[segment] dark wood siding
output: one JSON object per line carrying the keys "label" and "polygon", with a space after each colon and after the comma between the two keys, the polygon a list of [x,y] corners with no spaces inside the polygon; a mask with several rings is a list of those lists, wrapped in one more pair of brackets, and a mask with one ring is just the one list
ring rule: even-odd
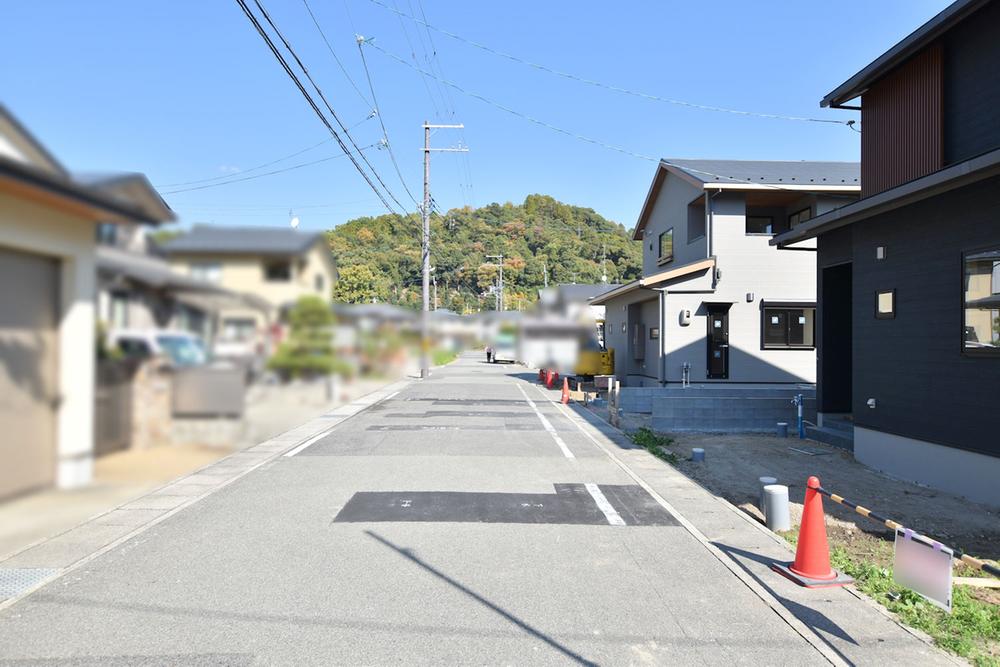
{"label": "dark wood siding", "polygon": [[[962,253],[967,251],[1000,244],[1000,176],[865,220],[853,226],[853,413],[859,426],[1000,457],[1000,412],[996,405],[1000,388],[1000,358],[981,358],[962,355]],[[894,319],[875,319],[875,293],[882,289],[896,289],[896,315]],[[886,246],[886,260],[875,261],[875,246]],[[819,265],[825,264],[824,243],[819,244]],[[876,409],[866,407],[867,398],[876,398]]]}
{"label": "dark wood siding", "polygon": [[944,73],[944,164],[953,164],[1000,147],[1000,3],[995,2],[987,5],[959,24],[945,38]]}
{"label": "dark wood siding", "polygon": [[861,169],[862,197],[867,197],[940,169],[943,163],[942,130],[942,50],[939,44],[933,44],[874,84],[862,96],[862,148]]}

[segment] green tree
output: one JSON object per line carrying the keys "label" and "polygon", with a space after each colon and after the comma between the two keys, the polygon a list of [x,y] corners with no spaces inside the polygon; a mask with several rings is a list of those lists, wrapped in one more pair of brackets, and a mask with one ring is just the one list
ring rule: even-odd
{"label": "green tree", "polygon": [[381,301],[387,300],[388,292],[384,281],[379,279],[377,272],[370,266],[365,264],[343,266],[339,271],[339,277],[333,289],[333,300],[348,303],[369,303],[376,300]]}
{"label": "green tree", "polygon": [[309,295],[300,298],[292,308],[289,314],[290,333],[288,339],[280,344],[278,349],[268,362],[268,367],[280,373],[285,377],[314,376],[346,371],[345,365],[335,358],[332,347],[332,327],[334,319],[329,303],[317,296]]}

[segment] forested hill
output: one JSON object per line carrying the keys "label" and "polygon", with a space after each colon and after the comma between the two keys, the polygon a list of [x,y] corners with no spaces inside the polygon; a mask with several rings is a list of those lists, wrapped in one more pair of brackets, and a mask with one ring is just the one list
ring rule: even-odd
{"label": "forested hill", "polygon": [[[599,283],[602,275],[602,259],[609,284],[637,279],[641,271],[641,244],[633,241],[625,227],[602,217],[591,209],[564,204],[546,195],[529,195],[521,205],[495,203],[474,209],[468,207],[432,215],[432,260],[438,287],[438,306],[461,313],[494,308],[494,297],[482,295],[495,283],[497,268],[486,255],[503,255],[507,309],[523,308],[535,301],[544,281],[543,270],[547,266],[549,283]],[[404,218],[394,215],[357,218],[328,231],[329,242],[341,275],[334,298],[349,302],[385,302],[414,307],[420,304],[420,220],[416,214]]]}

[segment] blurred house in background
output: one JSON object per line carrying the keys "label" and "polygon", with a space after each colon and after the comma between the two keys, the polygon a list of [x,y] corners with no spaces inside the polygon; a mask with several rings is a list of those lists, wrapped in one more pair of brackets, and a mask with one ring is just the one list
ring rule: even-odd
{"label": "blurred house in background", "polygon": [[539,310],[542,315],[557,317],[569,322],[591,325],[595,328],[599,345],[604,346],[605,330],[605,305],[593,305],[590,300],[604,293],[621,287],[621,285],[604,283],[592,284],[573,284],[559,284],[539,290]]}
{"label": "blurred house in background", "polygon": [[156,224],[174,219],[170,211],[153,192],[138,196],[132,189],[146,180],[140,176],[128,178],[130,185],[118,189],[96,186],[91,180],[75,178],[4,107],[0,105],[0,286],[0,431],[0,499],[55,484],[69,488],[91,480],[94,447],[95,307],[97,249],[97,227],[102,224]]}
{"label": "blurred house in background", "polygon": [[258,301],[254,304],[234,305],[223,308],[219,314],[219,325],[212,351],[219,357],[239,358],[265,353],[281,334],[277,324],[281,313],[304,295],[317,295],[328,299],[338,274],[323,233],[307,233],[288,228],[262,227],[218,227],[197,224],[187,233],[160,244],[158,249],[176,273],[238,293],[254,295]]}

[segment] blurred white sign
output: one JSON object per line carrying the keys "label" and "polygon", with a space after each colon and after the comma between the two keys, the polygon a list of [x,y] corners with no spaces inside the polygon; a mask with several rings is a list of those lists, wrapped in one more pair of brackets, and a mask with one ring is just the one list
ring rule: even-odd
{"label": "blurred white sign", "polygon": [[953,552],[950,548],[916,534],[908,529],[896,531],[895,543],[894,580],[897,584],[912,589],[933,604],[950,613],[952,609],[952,566]]}

